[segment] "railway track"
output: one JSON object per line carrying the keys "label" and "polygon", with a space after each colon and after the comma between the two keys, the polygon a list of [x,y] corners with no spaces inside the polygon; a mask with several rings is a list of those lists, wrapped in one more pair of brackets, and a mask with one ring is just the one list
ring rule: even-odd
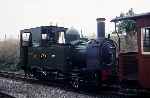
{"label": "railway track", "polygon": [[9,78],[9,79],[18,80],[24,81],[28,83],[29,83],[33,84],[31,83],[37,84],[49,86],[63,86],[65,86],[61,84],[61,85],[58,84],[60,83],[52,82],[44,81],[36,79],[37,78],[29,77],[25,77],[25,74],[16,73],[14,72],[0,71],[0,77]]}
{"label": "railway track", "polygon": [[0,98],[16,98],[14,97],[2,92],[0,92]]}
{"label": "railway track", "polygon": [[109,85],[109,86],[105,84],[106,85],[102,85],[101,89],[95,90],[95,91],[92,89],[86,89],[89,87],[84,87],[79,90],[76,90],[71,87],[66,83],[55,82],[49,81],[41,81],[34,78],[25,77],[25,75],[23,74],[16,73],[12,72],[8,72],[0,71],[0,77],[2,77],[16,80],[25,81],[32,84],[32,83],[37,84],[49,86],[58,87],[65,89],[67,91],[73,91],[84,94],[91,96],[97,96],[101,98],[120,98],[137,97],[145,97],[146,96],[150,97],[150,91],[148,90],[143,89],[127,88],[123,88],[119,85]]}

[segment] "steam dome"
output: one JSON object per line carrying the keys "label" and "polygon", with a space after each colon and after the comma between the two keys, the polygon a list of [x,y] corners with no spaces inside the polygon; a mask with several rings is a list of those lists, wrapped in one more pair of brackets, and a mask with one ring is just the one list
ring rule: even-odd
{"label": "steam dome", "polygon": [[79,40],[80,39],[80,35],[78,31],[77,29],[76,31],[76,29],[72,27],[66,31],[66,41],[67,43],[71,43],[72,41]]}

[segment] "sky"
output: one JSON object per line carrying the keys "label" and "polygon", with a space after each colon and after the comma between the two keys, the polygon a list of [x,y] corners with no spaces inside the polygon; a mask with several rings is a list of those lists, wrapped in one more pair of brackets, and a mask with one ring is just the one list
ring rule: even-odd
{"label": "sky", "polygon": [[121,12],[126,12],[131,8],[133,8],[134,12],[138,14],[146,12],[150,12],[150,6],[149,8],[150,0],[0,0],[0,38],[3,38],[5,33],[6,34],[8,38],[17,38],[18,34],[19,34],[20,30],[33,27],[51,25],[56,25],[60,26],[69,27],[67,28],[73,27],[80,31],[82,29],[83,33],[88,36],[92,35],[94,31],[96,33],[97,31],[96,18],[105,17],[106,19],[106,32],[108,33],[114,30],[114,25],[109,21],[113,18],[120,15]]}

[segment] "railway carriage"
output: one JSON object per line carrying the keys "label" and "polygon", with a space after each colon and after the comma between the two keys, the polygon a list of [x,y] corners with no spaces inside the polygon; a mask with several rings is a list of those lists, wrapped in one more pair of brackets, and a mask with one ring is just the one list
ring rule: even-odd
{"label": "railway carriage", "polygon": [[[134,37],[136,38],[129,42],[131,43],[135,43],[131,46],[137,47],[131,51],[122,52],[121,50],[119,53],[119,58],[118,73],[119,79],[122,81],[135,81],[132,83],[137,83],[143,88],[150,88],[150,13],[142,13],[144,14],[139,14],[132,16],[116,18],[111,21],[115,23],[115,25],[121,21],[128,21],[126,20],[134,21],[135,23],[135,28],[136,26],[135,32],[136,32]],[[118,32],[117,29],[115,29],[116,31],[117,32]],[[121,44],[122,44],[122,42],[118,42]],[[116,28],[118,27],[114,27]],[[133,31],[132,33],[134,33]]]}

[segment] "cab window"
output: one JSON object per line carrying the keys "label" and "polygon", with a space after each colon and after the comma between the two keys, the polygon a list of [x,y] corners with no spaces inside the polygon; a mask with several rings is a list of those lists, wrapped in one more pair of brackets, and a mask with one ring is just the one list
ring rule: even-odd
{"label": "cab window", "polygon": [[57,42],[61,44],[61,43],[65,43],[65,36],[64,32],[59,32],[58,42],[57,40]]}
{"label": "cab window", "polygon": [[41,37],[42,35],[42,40],[44,40],[48,39],[48,38],[47,34],[42,34]]}
{"label": "cab window", "polygon": [[22,34],[22,37],[23,41],[29,41],[30,37],[30,32],[26,32]]}

